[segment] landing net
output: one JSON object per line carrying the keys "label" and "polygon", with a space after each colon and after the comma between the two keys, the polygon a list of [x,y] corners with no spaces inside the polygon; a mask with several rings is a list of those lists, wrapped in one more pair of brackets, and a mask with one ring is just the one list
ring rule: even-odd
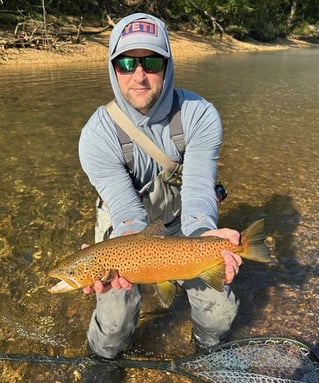
{"label": "landing net", "polygon": [[301,343],[285,338],[256,338],[258,339],[244,340],[236,342],[231,342],[213,350],[208,354],[199,356],[185,361],[178,364],[178,368],[182,369],[188,376],[194,376],[204,382],[225,383],[294,383],[298,382],[319,383],[319,365],[318,360],[311,350]]}
{"label": "landing net", "polygon": [[122,358],[113,360],[87,356],[79,357],[70,357],[29,354],[14,354],[0,353],[0,361],[15,361],[37,363],[48,363],[81,365],[84,369],[95,364],[104,364],[115,367],[125,368],[136,368],[166,370],[190,378],[196,382],[231,383],[319,383],[319,358],[305,345],[292,339],[275,337],[277,338],[253,338],[233,341],[211,349],[207,354],[196,354],[183,359],[167,360],[138,360]]}

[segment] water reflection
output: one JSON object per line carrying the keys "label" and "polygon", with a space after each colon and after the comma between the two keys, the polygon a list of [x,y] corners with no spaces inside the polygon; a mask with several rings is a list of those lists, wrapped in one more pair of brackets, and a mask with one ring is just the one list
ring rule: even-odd
{"label": "water reflection", "polygon": [[[232,338],[262,335],[277,335],[294,337],[315,347],[319,336],[317,323],[318,299],[318,227],[318,145],[317,122],[319,118],[319,72],[314,70],[319,57],[318,49],[297,51],[214,57],[200,61],[178,62],[176,66],[176,86],[193,89],[214,102],[221,113],[225,132],[220,162],[220,179],[227,187],[230,197],[221,205],[220,225],[243,229],[257,218],[265,217],[267,233],[273,237],[271,249],[274,261],[270,268],[246,262],[233,286],[241,300],[241,309],[230,334]],[[95,298],[84,296],[79,292],[53,297],[46,292],[49,282],[47,272],[60,258],[74,251],[83,242],[93,242],[94,208],[95,193],[79,165],[77,147],[80,130],[94,109],[112,98],[105,64],[88,67],[82,66],[21,69],[1,68],[0,77],[1,138],[0,145],[1,182],[0,187],[0,270],[1,276],[0,299],[0,349],[9,352],[35,352],[65,355],[82,355],[87,353],[85,335]],[[190,341],[191,327],[186,296],[179,296],[170,310],[159,315],[149,313],[147,305],[129,355],[176,357],[191,354],[194,350]],[[43,380],[54,381],[69,375],[76,376],[75,369],[55,377],[43,372]],[[33,375],[25,365],[18,365],[22,376]],[[135,371],[122,381],[134,382],[132,375],[141,373]]]}

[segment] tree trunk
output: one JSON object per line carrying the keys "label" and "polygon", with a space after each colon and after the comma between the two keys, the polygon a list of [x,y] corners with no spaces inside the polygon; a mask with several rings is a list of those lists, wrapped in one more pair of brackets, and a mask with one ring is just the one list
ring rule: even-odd
{"label": "tree trunk", "polygon": [[297,0],[293,0],[291,5],[290,12],[289,16],[288,17],[287,24],[288,30],[292,27],[296,12],[297,4],[298,1]]}

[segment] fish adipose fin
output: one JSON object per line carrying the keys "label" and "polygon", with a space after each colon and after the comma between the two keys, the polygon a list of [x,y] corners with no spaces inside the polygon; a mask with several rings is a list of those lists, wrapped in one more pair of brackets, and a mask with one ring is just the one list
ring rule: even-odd
{"label": "fish adipose fin", "polygon": [[270,262],[271,260],[268,249],[264,242],[265,238],[264,229],[264,218],[254,222],[246,229],[241,233],[242,238],[247,238],[248,242],[247,248],[241,255],[246,259],[261,262]]}
{"label": "fish adipose fin", "polygon": [[224,262],[220,264],[219,264],[208,270],[200,274],[199,277],[208,285],[220,292],[224,292],[225,271],[225,264]]}
{"label": "fish adipose fin", "polygon": [[168,281],[164,281],[166,282],[159,283],[155,285],[156,290],[159,297],[159,299],[161,306],[165,308],[169,308],[173,301],[175,297],[176,289],[175,283]]}

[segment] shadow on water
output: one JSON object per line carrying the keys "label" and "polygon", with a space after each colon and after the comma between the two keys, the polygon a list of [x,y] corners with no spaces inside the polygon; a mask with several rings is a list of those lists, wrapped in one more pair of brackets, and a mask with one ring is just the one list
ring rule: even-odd
{"label": "shadow on water", "polygon": [[[263,206],[254,206],[245,203],[241,203],[221,217],[219,223],[219,227],[233,227],[241,231],[253,221],[260,218],[265,218],[265,226],[266,242],[273,260],[269,265],[261,264],[245,260],[239,274],[233,284],[233,288],[241,302],[239,312],[233,324],[230,337],[237,339],[243,336],[247,336],[247,330],[250,335],[269,335],[285,336],[289,335],[289,327],[274,325],[271,319],[272,306],[280,302],[284,295],[284,289],[295,288],[302,291],[304,285],[313,274],[310,265],[303,265],[299,263],[296,252],[295,235],[300,219],[300,212],[296,209],[292,196],[275,194]],[[261,319],[266,315],[267,320]],[[292,300],[290,304],[297,303]],[[255,333],[258,327],[258,334]]]}

